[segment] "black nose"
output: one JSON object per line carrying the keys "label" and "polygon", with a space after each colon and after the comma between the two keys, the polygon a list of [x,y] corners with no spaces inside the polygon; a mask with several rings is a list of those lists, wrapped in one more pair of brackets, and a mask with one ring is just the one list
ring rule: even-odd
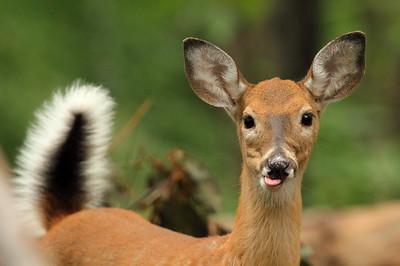
{"label": "black nose", "polygon": [[280,179],[285,178],[290,174],[286,171],[289,166],[289,161],[279,156],[280,157],[273,157],[267,160],[268,168],[269,168],[268,175],[274,179]]}

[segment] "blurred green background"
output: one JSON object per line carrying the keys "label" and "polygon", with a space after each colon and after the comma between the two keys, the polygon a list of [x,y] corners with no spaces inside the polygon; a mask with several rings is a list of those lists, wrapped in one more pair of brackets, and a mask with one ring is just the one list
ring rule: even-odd
{"label": "blurred green background", "polygon": [[345,101],[331,105],[324,114],[319,139],[304,180],[303,193],[305,206],[330,206],[337,207],[400,198],[400,142],[399,138],[400,128],[399,110],[400,98],[400,1],[383,1],[362,0],[345,1],[289,0],[226,0],[112,1],[76,0],[67,1],[29,0],[11,1],[0,0],[0,122],[0,143],[10,161],[14,160],[34,111],[49,97],[54,89],[65,87],[78,78],[105,86],[110,89],[118,104],[115,129],[120,129],[145,99],[151,99],[153,104],[129,137],[111,152],[118,177],[128,181],[140,195],[140,189],[145,175],[142,171],[136,172],[132,164],[141,152],[163,157],[171,148],[180,147],[204,162],[218,180],[223,198],[223,211],[233,212],[237,202],[240,155],[233,124],[223,111],[206,105],[192,93],[184,77],[182,54],[182,39],[189,36],[204,38],[220,46],[234,57],[248,81],[255,82],[276,76],[298,80],[305,75],[314,56],[323,45],[335,37],[348,31],[361,30],[367,33],[367,65],[366,74],[356,92]]}

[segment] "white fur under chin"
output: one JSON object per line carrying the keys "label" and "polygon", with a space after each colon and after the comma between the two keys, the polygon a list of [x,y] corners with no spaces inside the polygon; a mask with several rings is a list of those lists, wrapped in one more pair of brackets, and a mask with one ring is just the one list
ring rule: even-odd
{"label": "white fur under chin", "polygon": [[43,185],[44,179],[43,174],[51,163],[52,156],[65,139],[70,129],[75,113],[82,113],[87,121],[87,129],[91,133],[86,135],[85,141],[87,152],[87,159],[83,165],[84,189],[88,194],[84,207],[90,208],[98,206],[108,185],[109,164],[106,156],[111,134],[114,102],[105,89],[98,86],[76,82],[67,88],[65,93],[56,92],[50,101],[46,102],[40,110],[35,115],[36,120],[29,129],[25,142],[17,159],[17,167],[14,182],[17,206],[17,210],[22,217],[22,222],[27,226],[28,232],[32,232],[37,237],[44,235],[46,231],[42,222],[41,212],[39,204],[40,189]]}
{"label": "white fur under chin", "polygon": [[278,208],[283,206],[286,204],[295,200],[296,186],[296,181],[297,181],[295,177],[291,176],[286,179],[275,192],[268,189],[263,177],[259,177],[259,184],[263,195],[264,203],[270,207],[274,208]]}

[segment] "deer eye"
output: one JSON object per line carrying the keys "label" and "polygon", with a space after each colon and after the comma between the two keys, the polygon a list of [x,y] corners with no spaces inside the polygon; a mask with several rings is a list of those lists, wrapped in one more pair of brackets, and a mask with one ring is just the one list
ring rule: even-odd
{"label": "deer eye", "polygon": [[244,128],[245,127],[247,129],[253,128],[255,126],[255,122],[253,118],[254,117],[249,116],[251,115],[247,115],[243,117]]}
{"label": "deer eye", "polygon": [[312,125],[313,119],[313,114],[309,112],[307,112],[303,114],[301,119],[301,123],[303,126],[307,126],[308,127]]}

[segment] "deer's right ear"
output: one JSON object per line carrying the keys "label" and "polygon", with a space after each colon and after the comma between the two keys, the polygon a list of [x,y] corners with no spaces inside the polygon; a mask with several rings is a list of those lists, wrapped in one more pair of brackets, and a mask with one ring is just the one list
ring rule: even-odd
{"label": "deer's right ear", "polygon": [[223,107],[232,115],[236,108],[239,99],[248,85],[247,81],[242,77],[233,59],[221,49],[206,41],[194,38],[186,38],[183,43],[184,47],[185,73],[191,87],[198,97],[209,104],[218,107]]}

